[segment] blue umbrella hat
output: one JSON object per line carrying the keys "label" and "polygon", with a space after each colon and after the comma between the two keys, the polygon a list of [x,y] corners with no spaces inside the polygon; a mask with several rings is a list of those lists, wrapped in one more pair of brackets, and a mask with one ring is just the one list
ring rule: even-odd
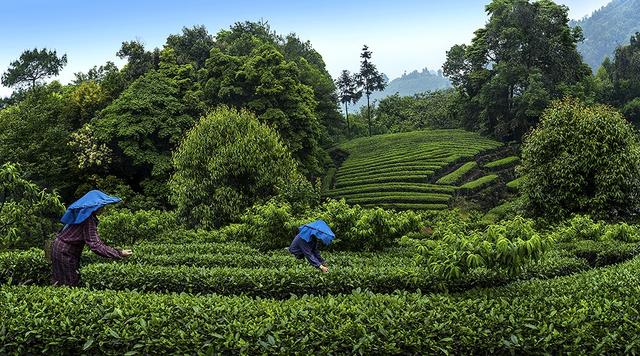
{"label": "blue umbrella hat", "polygon": [[82,197],[70,205],[61,219],[61,222],[68,225],[73,224],[79,224],[86,220],[95,211],[109,204],[119,203],[122,200],[120,198],[108,195],[99,190],[91,190]]}
{"label": "blue umbrella hat", "polygon": [[315,236],[322,241],[324,245],[328,245],[332,242],[335,237],[335,235],[327,223],[322,220],[317,220],[299,227],[299,235],[304,241],[311,242],[311,236]]}

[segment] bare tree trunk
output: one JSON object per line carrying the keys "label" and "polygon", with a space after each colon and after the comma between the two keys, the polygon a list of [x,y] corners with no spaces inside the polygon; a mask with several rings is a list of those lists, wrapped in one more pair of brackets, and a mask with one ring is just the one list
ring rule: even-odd
{"label": "bare tree trunk", "polygon": [[345,102],[345,111],[346,115],[347,131],[348,137],[350,137],[351,136],[350,131],[350,125],[348,115],[348,103]]}
{"label": "bare tree trunk", "polygon": [[368,124],[369,138],[372,134],[371,121],[370,111],[370,107],[369,94],[367,94],[367,112]]}

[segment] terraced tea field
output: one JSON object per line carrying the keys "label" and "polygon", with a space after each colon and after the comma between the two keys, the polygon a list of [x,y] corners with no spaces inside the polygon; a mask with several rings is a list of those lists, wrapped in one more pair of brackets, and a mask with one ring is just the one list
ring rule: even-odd
{"label": "terraced tea field", "polygon": [[455,191],[463,184],[458,184],[458,179],[437,180],[439,174],[448,170],[452,165],[460,163],[466,164],[467,171],[475,167],[474,157],[480,153],[499,148],[501,144],[478,134],[461,130],[429,130],[404,133],[382,135],[352,140],[338,147],[349,155],[337,170],[334,184],[327,184],[330,188],[325,195],[334,198],[344,198],[348,203],[371,207],[377,206],[386,208],[435,210],[446,208]]}

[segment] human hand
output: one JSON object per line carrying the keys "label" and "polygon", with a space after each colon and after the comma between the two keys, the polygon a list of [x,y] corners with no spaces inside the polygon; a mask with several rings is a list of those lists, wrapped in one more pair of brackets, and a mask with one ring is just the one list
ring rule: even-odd
{"label": "human hand", "polygon": [[128,250],[121,250],[120,253],[122,257],[128,257],[132,255],[132,250],[126,249]]}
{"label": "human hand", "polygon": [[329,272],[329,271],[328,267],[324,266],[325,265],[320,265],[320,267],[319,267],[322,272],[325,273]]}

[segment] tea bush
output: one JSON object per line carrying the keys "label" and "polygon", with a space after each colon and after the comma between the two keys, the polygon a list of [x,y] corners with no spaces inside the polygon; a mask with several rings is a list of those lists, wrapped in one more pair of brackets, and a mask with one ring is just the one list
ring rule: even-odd
{"label": "tea bush", "polygon": [[[295,190],[289,195],[305,200],[299,194],[305,192],[317,195],[310,183],[301,178],[297,165],[273,128],[259,122],[253,114],[248,111],[219,107],[203,118],[191,129],[174,154],[175,173],[171,180],[171,200],[177,207],[178,216],[190,226],[208,229],[219,227],[236,221],[248,208],[257,203],[262,203],[279,194],[279,190],[290,190],[286,185],[297,182]],[[299,185],[306,185],[301,190]]]}
{"label": "tea bush", "polygon": [[142,241],[150,241],[161,240],[163,234],[173,234],[178,228],[178,223],[174,212],[161,211],[157,210],[140,210],[133,212],[126,209],[113,209],[100,216],[98,227],[101,238],[108,244],[123,246],[129,246]]}
{"label": "tea bush", "polygon": [[640,144],[632,127],[621,114],[609,107],[601,105],[588,106],[574,100],[566,100],[552,104],[543,114],[539,125],[527,136],[523,145],[520,175],[525,176],[520,189],[527,202],[527,208],[531,214],[555,220],[560,220],[574,213],[588,214],[600,219],[616,218],[636,214],[640,209]]}
{"label": "tea bush", "polygon": [[288,246],[298,232],[298,227],[317,219],[321,219],[327,222],[337,237],[328,248],[334,250],[367,251],[378,251],[395,245],[397,240],[409,232],[418,231],[422,225],[421,215],[413,211],[399,212],[379,208],[373,209],[366,209],[357,205],[353,206],[347,204],[344,200],[338,201],[329,199],[321,206],[309,212],[294,212],[289,204],[274,200],[262,205],[257,205],[248,210],[241,219],[242,223],[227,226],[221,230],[230,241],[237,241],[246,242],[262,250],[282,248]]}
{"label": "tea bush", "polygon": [[[640,337],[632,321],[640,318],[638,307],[640,292],[639,259],[621,265],[551,280],[519,282],[503,288],[474,290],[459,296],[404,293],[386,295],[357,292],[344,296],[296,297],[286,300],[257,299],[241,296],[195,296],[184,294],[162,294],[41,287],[1,287],[0,292],[0,354],[33,354],[45,351],[53,354],[116,353],[164,354],[169,353],[286,353],[292,350],[302,353],[317,353],[412,354],[416,353],[513,354],[543,353],[609,354],[640,353]],[[321,320],[321,327],[310,321]]]}
{"label": "tea bush", "polygon": [[447,228],[443,231],[435,230],[433,235],[439,239],[421,241],[419,245],[420,256],[423,263],[438,276],[447,279],[457,278],[473,269],[480,267],[486,267],[491,269],[504,270],[513,275],[518,274],[527,262],[538,260],[544,251],[549,248],[550,242],[543,238],[535,231],[532,220],[517,217],[513,219],[491,225],[484,231],[473,231],[469,234],[464,227]]}

